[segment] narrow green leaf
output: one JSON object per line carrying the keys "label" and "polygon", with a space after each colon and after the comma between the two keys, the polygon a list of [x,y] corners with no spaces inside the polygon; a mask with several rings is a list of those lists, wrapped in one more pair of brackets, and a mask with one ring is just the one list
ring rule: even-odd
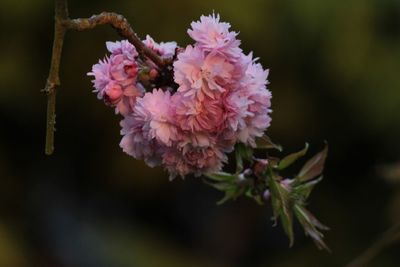
{"label": "narrow green leaf", "polygon": [[241,154],[239,150],[240,149],[235,149],[236,166],[236,172],[238,173],[242,172],[244,167],[243,163],[243,159]]}
{"label": "narrow green leaf", "polygon": [[286,168],[296,161],[298,159],[306,154],[308,150],[309,145],[306,143],[304,148],[300,151],[293,153],[285,157],[279,162],[278,169],[281,170],[285,169]]}
{"label": "narrow green leaf", "polygon": [[330,251],[329,247],[326,244],[323,240],[324,235],[316,228],[320,228],[322,230],[327,230],[328,228],[320,223],[311,213],[302,206],[298,204],[294,204],[294,211],[296,216],[300,223],[303,227],[306,235],[310,236],[316,245],[319,249],[324,249],[328,251]]}
{"label": "narrow green leaf", "polygon": [[293,194],[299,195],[299,196],[305,200],[307,199],[316,185],[317,184],[323,179],[323,176],[320,176],[319,178],[309,181],[305,183],[302,183],[298,185],[294,184],[293,187]]}
{"label": "narrow green leaf", "polygon": [[236,167],[236,172],[239,173],[242,171],[244,166],[243,162],[245,161],[249,162],[253,162],[253,152],[252,148],[242,143],[238,143],[235,147]]}
{"label": "narrow green leaf", "polygon": [[321,174],[323,170],[328,151],[328,145],[326,144],[324,148],[321,152],[318,153],[308,161],[306,163],[302,168],[299,173],[297,177],[298,181],[306,181],[316,177],[317,176],[321,175]]}
{"label": "narrow green leaf", "polygon": [[252,161],[253,151],[251,147],[247,146],[246,145],[242,143],[238,143],[236,146],[236,150],[238,150],[243,159],[247,161]]}
{"label": "narrow green leaf", "polygon": [[250,188],[245,192],[245,196],[246,196],[254,200],[257,204],[261,205],[265,204],[264,203],[261,196],[259,195],[254,195],[252,192],[251,188]]}
{"label": "narrow green leaf", "polygon": [[204,183],[211,186],[212,187],[216,189],[221,191],[225,191],[233,189],[237,187],[237,185],[233,183],[224,182],[214,183],[204,180],[203,181]]}
{"label": "narrow green leaf", "polygon": [[231,189],[230,189],[226,191],[225,190],[225,194],[223,198],[217,202],[217,205],[220,205],[231,199],[235,199],[244,193],[244,188],[240,188],[236,187]]}
{"label": "narrow green leaf", "polygon": [[234,175],[229,173],[223,172],[214,172],[216,173],[211,173],[205,174],[203,175],[210,179],[216,181],[222,181],[220,182],[227,181],[231,181],[235,179],[237,177]]}
{"label": "narrow green leaf", "polygon": [[270,138],[266,135],[261,136],[263,137],[256,138],[256,147],[259,149],[275,149],[281,152],[283,149],[281,145],[273,143]]}
{"label": "narrow green leaf", "polygon": [[293,223],[292,213],[289,207],[290,204],[289,193],[281,184],[274,179],[274,177],[270,177],[269,182],[269,186],[271,194],[271,201],[274,215],[274,219],[277,220],[280,216],[283,228],[289,239],[290,246],[292,246],[294,242]]}

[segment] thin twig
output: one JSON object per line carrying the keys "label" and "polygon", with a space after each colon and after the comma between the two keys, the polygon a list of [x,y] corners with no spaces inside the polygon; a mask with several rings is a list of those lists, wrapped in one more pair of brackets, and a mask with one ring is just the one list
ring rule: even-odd
{"label": "thin twig", "polygon": [[125,38],[134,45],[139,54],[144,55],[150,59],[158,66],[162,68],[170,62],[164,60],[151,49],[146,46],[137,35],[133,30],[125,17],[119,14],[111,12],[103,12],[88,18],[83,18],[71,19],[67,20],[63,23],[68,29],[72,29],[80,31],[91,29],[101,25],[111,25],[119,34],[121,36]]}
{"label": "thin twig", "polygon": [[143,57],[146,57],[154,62],[159,67],[161,72],[169,72],[172,61],[163,59],[152,50],[145,45],[136,34],[131,27],[126,18],[119,14],[108,12],[104,12],[98,15],[94,15],[89,18],[84,18],[70,19],[68,15],[67,0],[55,0],[55,29],[52,53],[51,64],[48,79],[44,90],[47,95],[47,112],[46,137],[45,154],[50,155],[54,152],[54,141],[55,121],[56,115],[55,111],[56,105],[56,94],[57,88],[60,84],[59,73],[59,69],[61,58],[62,48],[66,31],[70,29],[81,31],[95,28],[96,26],[103,25],[110,25],[118,32],[121,37],[125,38],[134,45],[139,54]]}
{"label": "thin twig", "polygon": [[66,27],[61,23],[68,18],[67,0],[55,0],[55,19],[54,38],[52,52],[51,64],[50,68],[49,73],[44,91],[46,92],[47,96],[47,113],[46,136],[45,153],[50,156],[54,150],[54,140],[55,122],[56,116],[55,112],[56,102],[56,94],[57,88],[60,84],[59,73],[59,69],[62,50],[66,29]]}
{"label": "thin twig", "polygon": [[400,241],[400,223],[394,225],[390,228],[384,233],[382,235],[380,239],[379,239],[361,254],[347,265],[345,266],[348,267],[364,267],[380,253],[387,247],[399,241]]}

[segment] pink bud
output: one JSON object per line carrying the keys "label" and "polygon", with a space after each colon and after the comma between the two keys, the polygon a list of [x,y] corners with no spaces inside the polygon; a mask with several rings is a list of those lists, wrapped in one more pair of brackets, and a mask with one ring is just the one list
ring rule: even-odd
{"label": "pink bud", "polygon": [[268,166],[268,162],[269,163],[267,159],[256,159],[256,162],[253,168],[256,175],[262,175]]}
{"label": "pink bud", "polygon": [[121,86],[117,84],[113,83],[111,83],[107,85],[105,90],[104,101],[105,99],[106,103],[115,104],[119,101],[122,96],[123,92]]}
{"label": "pink bud", "polygon": [[156,78],[157,78],[158,74],[159,74],[157,70],[155,69],[151,69],[149,73],[150,79],[153,80]]}
{"label": "pink bud", "polygon": [[269,189],[265,190],[263,194],[263,198],[265,201],[269,201],[271,194],[269,190],[267,190]]}
{"label": "pink bud", "polygon": [[286,189],[290,191],[291,187],[292,180],[288,179],[283,179],[285,180],[280,181],[280,184]]}
{"label": "pink bud", "polygon": [[136,64],[131,64],[133,65],[125,65],[124,68],[125,73],[131,77],[135,77],[136,76],[138,72],[138,68]]}

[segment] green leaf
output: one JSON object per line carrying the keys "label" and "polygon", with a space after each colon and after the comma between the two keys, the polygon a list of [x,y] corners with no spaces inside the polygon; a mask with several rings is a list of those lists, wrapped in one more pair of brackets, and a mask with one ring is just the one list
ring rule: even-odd
{"label": "green leaf", "polygon": [[318,184],[323,178],[323,176],[320,176],[319,178],[309,181],[308,182],[299,184],[300,185],[293,184],[293,194],[299,196],[304,200],[306,200],[307,199],[314,188],[316,184]]}
{"label": "green leaf", "polygon": [[242,155],[241,155],[239,150],[237,149],[235,149],[236,166],[236,172],[238,173],[242,172],[244,167],[243,162]]}
{"label": "green leaf", "polygon": [[310,236],[313,240],[316,245],[319,249],[324,249],[328,251],[330,251],[329,247],[326,244],[323,239],[324,235],[317,229],[324,230],[329,230],[329,228],[323,225],[306,209],[301,205],[295,203],[294,207],[294,211],[296,216],[300,223],[303,227],[306,235]]}
{"label": "green leaf", "polygon": [[254,200],[257,204],[262,205],[264,204],[262,197],[259,195],[254,195],[252,192],[251,188],[250,188],[245,192],[245,196],[246,196]]}
{"label": "green leaf", "polygon": [[293,153],[287,156],[280,161],[278,167],[279,170],[282,170],[286,168],[296,161],[298,159],[306,154],[308,150],[309,145],[306,143],[304,148],[300,151]]}
{"label": "green leaf", "polygon": [[210,179],[216,181],[221,181],[219,182],[227,181],[231,181],[235,179],[237,177],[234,175],[229,173],[223,172],[217,172],[213,173],[205,174],[203,175]]}
{"label": "green leaf", "polygon": [[223,198],[217,202],[217,205],[220,205],[231,199],[235,199],[241,195],[242,195],[245,189],[243,188],[235,187],[225,191],[225,194]]}
{"label": "green leaf", "polygon": [[290,206],[289,192],[277,181],[273,177],[269,177],[269,186],[271,194],[271,201],[273,209],[275,223],[280,216],[283,228],[289,239],[290,246],[292,246],[294,242],[293,223],[292,213],[289,206]]}
{"label": "green leaf", "polygon": [[256,138],[256,148],[261,149],[275,149],[281,152],[283,149],[281,145],[273,143],[270,138],[266,135],[264,135],[261,137]]}
{"label": "green leaf", "polygon": [[243,166],[243,161],[253,162],[253,151],[251,147],[249,147],[242,143],[238,143],[237,145],[236,143],[235,149],[236,163],[237,167],[236,169],[237,173],[241,172],[243,170],[244,164]]}
{"label": "green leaf", "polygon": [[321,175],[322,172],[324,168],[324,166],[328,151],[328,145],[326,144],[324,148],[321,152],[318,153],[308,161],[306,163],[302,168],[299,173],[296,179],[300,181],[306,181],[316,177],[317,176]]}
{"label": "green leaf", "polygon": [[204,183],[211,186],[216,189],[222,191],[226,192],[225,191],[233,189],[237,187],[238,186],[234,183],[225,182],[213,183],[206,180],[203,180]]}
{"label": "green leaf", "polygon": [[239,153],[243,159],[250,162],[252,161],[253,151],[251,147],[247,146],[246,145],[242,143],[238,143],[236,146],[236,150],[240,151],[239,152]]}

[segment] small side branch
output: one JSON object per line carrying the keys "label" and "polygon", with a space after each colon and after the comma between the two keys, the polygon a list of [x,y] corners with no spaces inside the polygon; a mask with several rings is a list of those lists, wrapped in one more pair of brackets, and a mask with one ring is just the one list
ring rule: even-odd
{"label": "small side branch", "polygon": [[88,18],[82,18],[66,20],[63,24],[69,29],[81,31],[95,28],[96,26],[103,25],[111,25],[119,34],[121,36],[127,39],[131,43],[133,44],[140,55],[143,55],[150,59],[158,66],[162,69],[162,68],[171,63],[164,60],[152,50],[146,46],[136,34],[131,27],[126,18],[119,14],[114,13],[110,12],[103,12]]}

